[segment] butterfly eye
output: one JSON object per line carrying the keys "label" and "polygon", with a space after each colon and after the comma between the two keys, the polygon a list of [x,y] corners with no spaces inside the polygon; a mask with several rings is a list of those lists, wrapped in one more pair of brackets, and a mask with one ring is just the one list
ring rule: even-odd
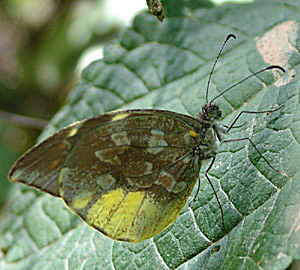
{"label": "butterfly eye", "polygon": [[216,104],[212,103],[208,103],[210,104],[206,104],[203,108],[202,113],[207,119],[208,120],[212,121],[220,119],[220,118],[222,114],[219,108]]}

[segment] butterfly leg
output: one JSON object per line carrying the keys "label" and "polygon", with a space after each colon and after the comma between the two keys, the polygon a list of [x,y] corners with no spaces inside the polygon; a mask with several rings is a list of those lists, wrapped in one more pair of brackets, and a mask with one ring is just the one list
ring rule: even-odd
{"label": "butterfly leg", "polygon": [[224,219],[223,210],[219,199],[216,191],[208,175],[208,173],[212,167],[215,161],[215,157],[213,158],[212,159],[212,160],[205,173],[205,177],[206,177],[212,189],[217,200],[217,202],[220,208],[222,224],[222,232],[224,229]]}
{"label": "butterfly leg", "polygon": [[195,199],[197,196],[200,190],[200,186],[201,180],[200,182],[200,177],[198,177],[198,185],[196,193],[193,198],[188,204],[189,204],[189,207],[192,207],[194,203]]}
{"label": "butterfly leg", "polygon": [[[232,126],[231,128],[240,128],[244,126],[244,125],[248,123],[249,122],[245,121],[241,124],[236,126]],[[226,130],[230,127],[224,124],[220,124],[221,126],[225,128],[224,134],[225,133],[229,132]]]}
{"label": "butterfly leg", "polygon": [[255,145],[250,138],[246,137],[244,138],[231,139],[225,140],[220,140],[220,142],[225,142],[225,143],[229,142],[244,141],[246,140],[250,142],[250,143],[256,151],[264,161],[268,164],[270,168],[282,175],[286,175],[284,173],[274,168],[270,163],[261,153]]}
{"label": "butterfly leg", "polygon": [[238,114],[238,115],[233,121],[227,128],[224,132],[224,133],[228,133],[232,128],[235,128],[240,127],[246,123],[245,121],[242,125],[238,126],[233,127],[235,126],[234,125],[241,116],[243,113],[254,114],[271,113],[281,109],[285,107],[285,105],[281,105],[281,106],[277,108],[272,110],[260,111],[243,111]]}

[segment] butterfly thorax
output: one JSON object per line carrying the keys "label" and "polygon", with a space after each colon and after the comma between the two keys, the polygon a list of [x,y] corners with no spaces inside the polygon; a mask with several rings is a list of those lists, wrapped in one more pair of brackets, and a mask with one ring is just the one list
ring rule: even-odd
{"label": "butterfly thorax", "polygon": [[221,118],[222,114],[218,106],[214,103],[207,103],[202,107],[202,111],[198,114],[198,120],[200,127],[198,133],[200,135],[199,142],[194,149],[195,154],[200,156],[200,160],[209,159],[215,157],[217,152],[216,133],[216,121]]}

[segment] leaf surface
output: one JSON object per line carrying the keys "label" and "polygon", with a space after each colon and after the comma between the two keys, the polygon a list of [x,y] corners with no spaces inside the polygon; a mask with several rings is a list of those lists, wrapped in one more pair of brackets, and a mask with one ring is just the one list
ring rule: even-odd
{"label": "leaf surface", "polygon": [[[173,225],[156,237],[138,244],[115,242],[85,225],[82,221],[67,210],[61,200],[16,184],[10,194],[8,205],[1,214],[0,229],[0,269],[210,269],[286,269],[294,259],[300,259],[299,211],[300,207],[300,125],[299,86],[300,60],[299,1],[260,0],[252,4],[242,5],[230,4],[211,8],[189,6],[160,23],[152,15],[142,14],[136,17],[131,27],[125,30],[118,40],[106,47],[103,59],[90,64],[83,72],[81,82],[76,86],[67,103],[57,114],[43,134],[42,139],[70,123],[107,111],[132,108],[155,108],[171,110],[196,117],[205,101],[205,90],[209,73],[221,45],[227,34],[234,33],[238,38],[228,43],[213,74],[209,95],[210,99],[225,89],[253,72],[271,64],[281,65],[288,71],[284,74],[273,71],[264,73],[233,89],[217,100],[223,111],[222,123],[229,124],[241,110],[266,110],[285,104],[285,110],[267,115],[244,115],[239,123],[247,122],[243,127],[228,134],[225,139],[233,138],[250,137],[273,166],[286,173],[288,178],[276,173],[266,164],[248,143],[243,142],[220,144],[219,153],[210,174],[224,210],[225,232],[220,229],[221,220],[219,208],[213,193],[202,172],[200,192],[191,208],[187,204]],[[192,194],[196,193],[197,185]]]}

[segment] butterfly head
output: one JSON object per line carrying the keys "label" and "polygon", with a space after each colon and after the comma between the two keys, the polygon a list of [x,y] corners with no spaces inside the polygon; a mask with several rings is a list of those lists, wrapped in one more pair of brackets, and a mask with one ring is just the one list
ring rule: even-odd
{"label": "butterfly head", "polygon": [[210,103],[206,103],[202,108],[202,112],[199,114],[201,114],[199,117],[207,121],[212,122],[216,121],[220,119],[222,115],[222,113],[218,105],[217,105],[213,102],[208,102]]}

